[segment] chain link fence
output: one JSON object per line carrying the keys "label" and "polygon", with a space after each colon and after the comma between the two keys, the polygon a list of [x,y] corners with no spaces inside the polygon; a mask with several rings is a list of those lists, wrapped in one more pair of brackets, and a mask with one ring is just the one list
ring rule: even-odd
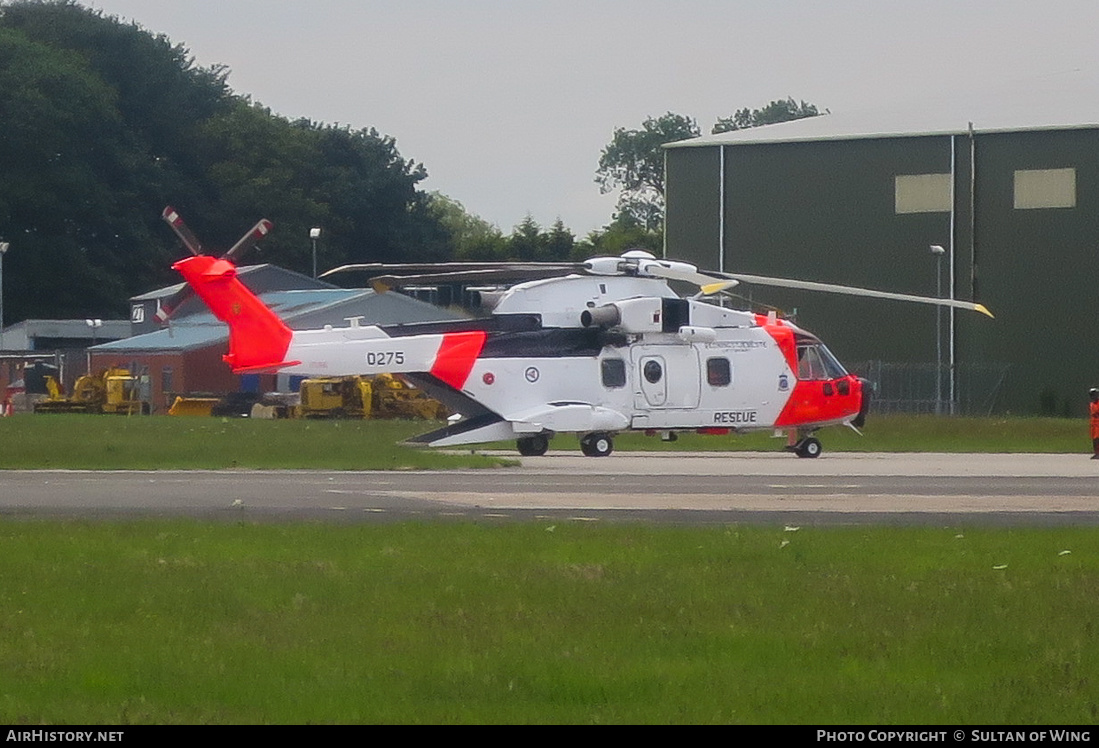
{"label": "chain link fence", "polygon": [[1006,364],[976,363],[960,364],[953,366],[953,389],[951,385],[951,367],[947,365],[938,366],[933,363],[901,363],[872,360],[853,364],[848,369],[872,382],[874,389],[871,412],[888,413],[981,416],[991,415],[996,409],[1010,366]]}

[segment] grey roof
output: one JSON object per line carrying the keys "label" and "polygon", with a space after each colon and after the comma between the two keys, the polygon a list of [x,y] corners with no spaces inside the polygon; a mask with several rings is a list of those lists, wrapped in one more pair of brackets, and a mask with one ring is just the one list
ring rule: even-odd
{"label": "grey roof", "polygon": [[[397,293],[378,294],[372,290],[331,288],[325,289],[275,291],[259,294],[260,299],[286,322],[293,329],[315,329],[327,324],[341,325],[348,316],[362,317],[364,324],[391,324],[445,320],[458,318],[452,312]],[[107,352],[158,352],[191,350],[216,344],[228,340],[228,328],[209,311],[205,310],[171,323],[160,330],[96,346],[91,350]]]}
{"label": "grey roof", "polygon": [[[243,266],[237,267],[237,274],[244,279],[247,286],[261,292],[269,289],[264,288],[253,288],[253,282],[258,276],[266,279],[277,278],[281,281],[280,288],[316,289],[337,288],[333,284],[306,276],[299,273],[266,263],[254,265]],[[137,302],[161,299],[166,299],[181,289],[185,283],[180,283],[156,289],[130,298],[130,302]]]}
{"label": "grey roof", "polygon": [[206,347],[228,339],[227,328],[208,324],[178,323],[154,332],[102,344],[88,349],[97,352],[146,352],[183,351]]}
{"label": "grey roof", "polygon": [[105,319],[100,320],[101,326],[93,329],[85,319],[27,319],[4,328],[5,334],[24,334],[29,338],[41,337],[78,339],[113,338],[129,336],[130,331],[130,321],[126,319],[117,320]]}
{"label": "grey roof", "polygon": [[975,133],[1099,128],[1099,75],[1091,72],[1073,71],[1034,80],[1031,84],[1002,91],[989,90],[948,93],[934,99],[921,102],[910,102],[900,106],[869,107],[859,110],[840,111],[794,121],[696,138],[667,144],[666,148],[810,141],[967,134],[971,125]]}

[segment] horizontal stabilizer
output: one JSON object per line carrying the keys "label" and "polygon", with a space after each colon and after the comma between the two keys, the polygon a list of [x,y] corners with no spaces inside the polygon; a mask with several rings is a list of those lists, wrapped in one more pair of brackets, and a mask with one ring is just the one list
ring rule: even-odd
{"label": "horizontal stabilizer", "polygon": [[460,421],[437,430],[410,438],[407,443],[413,444],[440,447],[505,440],[516,437],[511,424],[493,413],[486,413],[482,415]]}

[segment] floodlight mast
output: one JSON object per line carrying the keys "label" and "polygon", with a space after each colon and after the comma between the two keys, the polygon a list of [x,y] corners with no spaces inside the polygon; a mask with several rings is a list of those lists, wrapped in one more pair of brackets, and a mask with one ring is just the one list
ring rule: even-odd
{"label": "floodlight mast", "polygon": [[3,258],[10,246],[10,243],[6,241],[0,241],[0,351],[4,350],[3,332],[4,328],[3,305]]}
{"label": "floodlight mast", "polygon": [[[936,306],[936,368],[935,372],[936,386],[936,415],[942,415],[942,361],[941,326],[942,306]],[[940,245],[930,245],[930,251],[936,260],[936,298],[942,298],[941,279],[941,271],[942,259],[945,253],[944,247]]]}
{"label": "floodlight mast", "polygon": [[309,234],[312,246],[312,275],[313,279],[317,279],[317,242],[321,235],[321,228],[317,227],[310,228]]}

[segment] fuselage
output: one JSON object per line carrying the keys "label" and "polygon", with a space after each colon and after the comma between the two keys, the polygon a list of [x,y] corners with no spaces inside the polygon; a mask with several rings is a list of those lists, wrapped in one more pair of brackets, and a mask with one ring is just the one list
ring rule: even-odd
{"label": "fuselage", "polygon": [[863,404],[862,382],[846,372],[818,339],[786,321],[679,297],[663,279],[615,275],[577,275],[518,284],[502,295],[491,316],[483,319],[384,327],[357,325],[291,332],[238,281],[230,263],[199,256],[176,264],[213,311],[230,326],[230,351],[226,359],[237,371],[278,371],[294,375],[331,376],[403,373],[464,417],[418,441],[443,446],[566,432],[585,434],[625,431],[742,431],[776,429],[804,431],[855,420]]}

